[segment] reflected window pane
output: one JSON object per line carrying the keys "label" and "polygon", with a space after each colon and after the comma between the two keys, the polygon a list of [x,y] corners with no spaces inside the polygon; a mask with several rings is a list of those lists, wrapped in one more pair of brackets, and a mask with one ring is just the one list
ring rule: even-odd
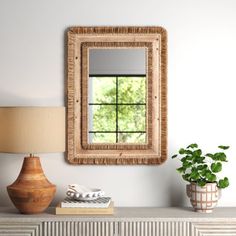
{"label": "reflected window pane", "polygon": [[95,77],[95,76],[89,78],[89,95],[90,93],[89,99],[89,103],[115,103],[116,101],[116,78],[114,77]]}
{"label": "reflected window pane", "polygon": [[116,134],[114,133],[90,133],[90,137],[92,141],[92,143],[116,143]]}
{"label": "reflected window pane", "polygon": [[136,77],[130,77],[126,76],[128,77],[119,77],[118,82],[118,102],[121,103],[145,103],[146,97],[146,77],[142,76]]}
{"label": "reflected window pane", "polygon": [[146,120],[146,116],[145,112],[146,106],[144,105],[119,105],[118,108],[118,127],[119,131],[144,131],[146,130],[145,126]]}
{"label": "reflected window pane", "polygon": [[89,125],[89,130],[92,131],[115,131],[116,129],[116,106],[114,105],[90,105],[89,108],[89,118],[90,116]]}
{"label": "reflected window pane", "polygon": [[146,141],[146,133],[119,133],[118,138],[118,142],[121,143],[145,143]]}

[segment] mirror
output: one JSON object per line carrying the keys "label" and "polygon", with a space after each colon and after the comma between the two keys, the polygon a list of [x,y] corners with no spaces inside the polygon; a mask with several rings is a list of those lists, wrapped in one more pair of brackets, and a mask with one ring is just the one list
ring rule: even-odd
{"label": "mirror", "polygon": [[76,27],[70,29],[68,33],[68,112],[67,127],[68,153],[67,158],[71,164],[161,164],[166,158],[167,149],[166,124],[167,120],[166,109],[166,33],[164,29],[159,27],[144,27],[140,28],[130,27],[87,27]]}
{"label": "mirror", "polygon": [[105,48],[89,49],[89,57],[88,95],[88,143],[146,143],[146,58],[146,52],[145,48]]}

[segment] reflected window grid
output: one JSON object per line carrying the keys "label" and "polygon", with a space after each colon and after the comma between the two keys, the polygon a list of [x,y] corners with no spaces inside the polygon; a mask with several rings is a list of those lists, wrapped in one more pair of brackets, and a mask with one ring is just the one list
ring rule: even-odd
{"label": "reflected window grid", "polygon": [[[129,143],[146,143],[146,127],[143,130],[119,130],[119,106],[144,106],[144,124],[146,125],[146,75],[89,75],[89,94],[93,95],[89,97],[89,127],[89,143],[124,143],[122,142]],[[122,100],[125,100],[124,97],[119,98],[119,80],[123,79],[132,78],[138,78],[144,78],[145,82],[145,87],[143,96],[144,98],[144,102],[122,102]],[[94,119],[93,121],[94,113],[94,106],[114,106],[115,110],[115,130],[94,130]],[[93,80],[97,78],[101,78],[106,79],[115,79],[115,98],[108,98],[111,100],[116,102],[96,101],[94,102],[94,87]],[[129,137],[123,138],[130,134],[131,134],[135,137]]]}

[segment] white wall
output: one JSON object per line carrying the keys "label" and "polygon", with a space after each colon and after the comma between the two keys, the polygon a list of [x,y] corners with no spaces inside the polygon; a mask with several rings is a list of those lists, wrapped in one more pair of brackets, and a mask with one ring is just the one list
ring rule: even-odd
{"label": "white wall", "polygon": [[[214,151],[216,146],[220,144],[226,144],[231,146],[229,153],[230,162],[224,169],[224,174],[230,178],[231,184],[229,188],[223,191],[223,197],[218,205],[225,206],[231,206],[236,204],[236,169],[236,105],[236,71],[235,67],[236,43],[236,0],[121,0],[117,1],[109,0],[67,0],[0,0],[0,106],[39,105],[48,106],[52,105],[59,106],[64,105],[65,75],[65,31],[69,26],[122,25],[162,25],[168,30],[168,58],[169,132],[169,156],[179,148],[193,142],[197,142],[208,151]],[[186,205],[188,201],[185,194],[185,184],[175,170],[177,162],[170,159],[161,166],[73,166],[66,163],[62,154],[46,154],[41,156],[42,164],[48,178],[59,187],[53,205],[63,198],[68,183],[78,183],[90,186],[101,187],[107,194],[112,196],[117,206],[155,206]],[[13,182],[19,173],[22,162],[22,155],[0,154],[0,205],[11,205],[6,192],[5,186]]]}

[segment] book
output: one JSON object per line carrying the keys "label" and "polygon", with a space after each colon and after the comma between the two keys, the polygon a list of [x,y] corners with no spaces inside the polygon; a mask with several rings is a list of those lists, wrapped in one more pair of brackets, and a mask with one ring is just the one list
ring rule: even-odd
{"label": "book", "polygon": [[111,198],[109,197],[103,197],[93,200],[86,201],[82,200],[73,200],[69,198],[67,198],[63,201],[61,203],[61,207],[64,208],[98,208],[107,208],[109,205],[111,201]]}
{"label": "book", "polygon": [[114,202],[113,204],[112,200],[107,208],[93,208],[75,207],[61,207],[61,202],[55,209],[55,214],[58,215],[112,215],[114,212]]}

